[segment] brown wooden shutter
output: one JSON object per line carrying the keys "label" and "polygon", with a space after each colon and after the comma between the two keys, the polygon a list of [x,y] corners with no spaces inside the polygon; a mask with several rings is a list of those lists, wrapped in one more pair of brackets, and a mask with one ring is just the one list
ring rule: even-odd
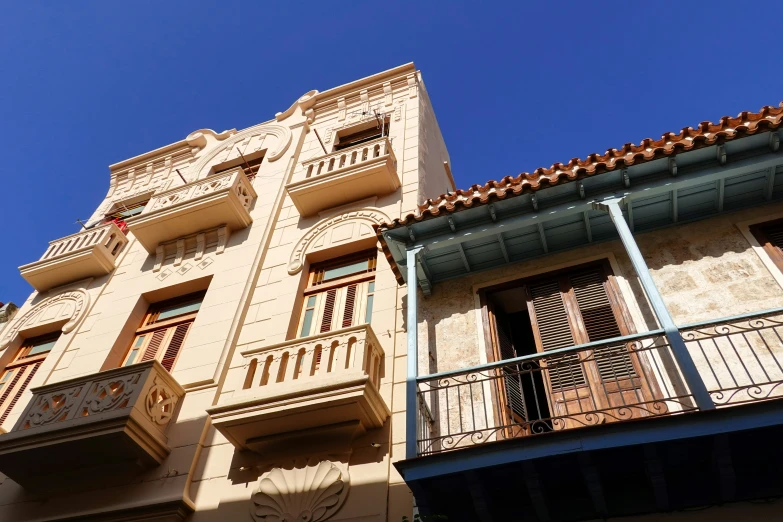
{"label": "brown wooden shutter", "polygon": [[[572,332],[569,317],[561,287],[559,278],[553,278],[539,283],[531,284],[529,288],[535,319],[534,325],[540,339],[541,348],[545,351],[569,347],[576,345]],[[549,371],[549,377],[553,388],[558,389],[585,385],[586,381],[582,366],[578,364],[576,355],[566,355],[559,357],[553,357],[546,359],[552,367]]]}
{"label": "brown wooden shutter", "polygon": [[167,331],[165,328],[160,330],[154,331],[147,347],[141,360],[143,362],[151,360],[155,358]]}
{"label": "brown wooden shutter", "polygon": [[321,325],[319,331],[323,333],[331,331],[332,320],[334,313],[337,289],[333,289],[328,291],[327,290]]}
{"label": "brown wooden shutter", "polygon": [[[587,337],[586,341],[590,342],[622,336],[620,328],[612,308],[605,286],[605,277],[601,267],[596,267],[570,276],[570,280],[582,319]],[[624,342],[616,346],[603,347],[595,350],[595,359],[598,372],[602,380],[608,381],[637,376]]]}
{"label": "brown wooden shutter", "polygon": [[[6,419],[15,405],[16,404],[34,376],[41,363],[39,362],[31,366],[21,367],[13,383],[17,382],[19,377],[26,373],[26,376],[22,385],[18,388],[16,393],[0,417],[0,424],[2,424]],[[0,402],[0,403],[4,402],[8,395],[4,394],[4,396]],[[7,394],[14,387],[10,386],[7,390]]]}
{"label": "brown wooden shutter", "polygon": [[[522,378],[519,365],[502,366],[504,375],[503,380],[506,396],[506,403],[512,413],[520,417],[524,420],[528,420],[525,401],[522,390]],[[515,358],[517,354],[512,341],[504,329],[505,317],[495,315],[495,327],[500,355],[503,360]]]}
{"label": "brown wooden shutter", "polygon": [[343,328],[352,326],[355,305],[357,285],[350,285],[346,290],[346,295],[342,325]]}
{"label": "brown wooden shutter", "polygon": [[174,332],[162,358],[161,363],[166,370],[171,371],[172,367],[183,344],[192,323],[188,322],[175,327]]}
{"label": "brown wooden shutter", "polygon": [[762,246],[778,268],[783,272],[783,220],[777,220],[750,226],[750,230]]}

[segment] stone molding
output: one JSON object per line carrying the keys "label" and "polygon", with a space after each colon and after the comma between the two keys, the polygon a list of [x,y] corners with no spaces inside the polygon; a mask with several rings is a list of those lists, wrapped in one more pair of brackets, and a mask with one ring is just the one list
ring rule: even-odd
{"label": "stone molding", "polygon": [[[292,133],[288,127],[275,124],[261,124],[241,131],[223,140],[222,144],[215,147],[189,167],[189,172],[193,173],[190,179],[200,179],[206,176],[209,169],[213,164],[220,163],[239,156],[234,150],[241,148],[244,155],[266,148],[270,151],[265,158],[270,162],[278,159],[286,152],[292,141]],[[264,138],[269,135],[275,136],[277,143],[275,147],[265,147]],[[255,138],[257,143],[251,150],[247,149]],[[195,133],[188,135],[189,140],[200,130]]]}
{"label": "stone molding", "polygon": [[318,242],[327,231],[341,225],[351,223],[369,225],[370,234],[373,234],[372,225],[388,222],[386,214],[377,209],[371,208],[363,208],[349,211],[323,219],[311,227],[300,240],[296,243],[289,261],[288,273],[295,276],[304,266],[305,257],[316,248],[320,249],[330,247],[335,241],[331,240],[328,245],[325,236],[323,244]]}
{"label": "stone molding", "polygon": [[291,462],[288,466],[276,467],[261,476],[256,489],[251,498],[253,503],[250,512],[252,519],[257,522],[321,522],[329,519],[342,507],[350,488],[350,477],[347,464],[327,460],[301,459]]}
{"label": "stone molding", "polygon": [[76,327],[86,314],[90,301],[89,294],[82,289],[78,289],[65,292],[46,298],[14,321],[0,340],[0,350],[4,349],[10,345],[20,331],[28,327],[43,325],[61,320],[68,319],[61,329],[63,333],[69,333]]}

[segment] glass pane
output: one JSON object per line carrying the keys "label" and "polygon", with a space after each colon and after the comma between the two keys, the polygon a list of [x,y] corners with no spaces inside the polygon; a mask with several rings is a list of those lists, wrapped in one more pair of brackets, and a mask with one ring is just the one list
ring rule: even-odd
{"label": "glass pane", "polygon": [[140,348],[143,343],[145,336],[143,335],[141,336],[139,336],[134,344],[134,349],[136,349]]}
{"label": "glass pane", "polygon": [[374,295],[368,295],[367,298],[367,305],[366,310],[365,323],[371,323],[372,314],[373,302]]}
{"label": "glass pane", "polygon": [[25,357],[28,357],[50,351],[58,339],[53,339],[51,340],[40,343],[35,344],[28,353]]}
{"label": "glass pane", "polygon": [[345,276],[366,271],[368,267],[368,263],[367,259],[363,259],[363,260],[349,264],[325,270],[323,280],[326,281]]}
{"label": "glass pane", "polygon": [[371,281],[368,286],[368,291],[369,293],[373,293],[374,291],[374,281]]}
{"label": "glass pane", "polygon": [[311,308],[315,306],[316,298],[316,296],[315,295],[308,297],[306,308]]}
{"label": "glass pane", "polygon": [[116,216],[125,218],[137,215],[141,213],[144,210],[145,206],[141,206],[126,210],[122,210],[116,213]]}
{"label": "glass pane", "polygon": [[311,327],[313,317],[314,309],[306,310],[300,334],[300,337],[305,337],[309,335]]}
{"label": "glass pane", "polygon": [[130,353],[127,360],[123,366],[128,366],[134,364],[138,355],[139,350],[135,348],[130,352]]}
{"label": "glass pane", "polygon": [[192,302],[173,305],[162,309],[158,316],[157,321],[161,321],[167,319],[181,315],[198,311],[201,304],[201,300],[196,302]]}

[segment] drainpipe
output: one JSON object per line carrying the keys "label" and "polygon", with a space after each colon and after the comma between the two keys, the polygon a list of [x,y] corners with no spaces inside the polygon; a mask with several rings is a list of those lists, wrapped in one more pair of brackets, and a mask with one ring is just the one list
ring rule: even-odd
{"label": "drainpipe", "polygon": [[619,204],[621,200],[609,200],[602,203],[593,202],[594,209],[607,212],[619,235],[622,243],[640,280],[642,287],[650,302],[656,317],[664,331],[675,359],[690,390],[697,407],[701,410],[713,410],[715,406],[679,331],[667,309],[661,295],[650,274],[648,267],[626,222]]}
{"label": "drainpipe", "polygon": [[424,247],[418,246],[407,249],[407,351],[406,405],[406,459],[415,458],[417,454],[417,386],[416,379],[418,375],[418,331],[417,308],[417,255]]}

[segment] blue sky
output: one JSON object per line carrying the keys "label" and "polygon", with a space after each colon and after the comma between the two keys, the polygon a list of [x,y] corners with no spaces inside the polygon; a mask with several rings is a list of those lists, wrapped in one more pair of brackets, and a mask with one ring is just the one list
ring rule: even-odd
{"label": "blue sky", "polygon": [[18,273],[17,266],[37,260],[50,241],[77,231],[76,219],[89,217],[108,189],[108,165],[178,140],[197,128],[240,129],[271,118],[309,89],[323,90],[412,60],[421,69],[449,150],[459,188],[597,152],[717,118],[783,101],[783,73],[780,38],[773,22],[782,19],[783,2],[748,2],[510,2],[484,3],[438,2],[47,2],[6,2],[0,11],[0,161],[2,222],[0,266],[0,301],[24,302],[31,289]]}

